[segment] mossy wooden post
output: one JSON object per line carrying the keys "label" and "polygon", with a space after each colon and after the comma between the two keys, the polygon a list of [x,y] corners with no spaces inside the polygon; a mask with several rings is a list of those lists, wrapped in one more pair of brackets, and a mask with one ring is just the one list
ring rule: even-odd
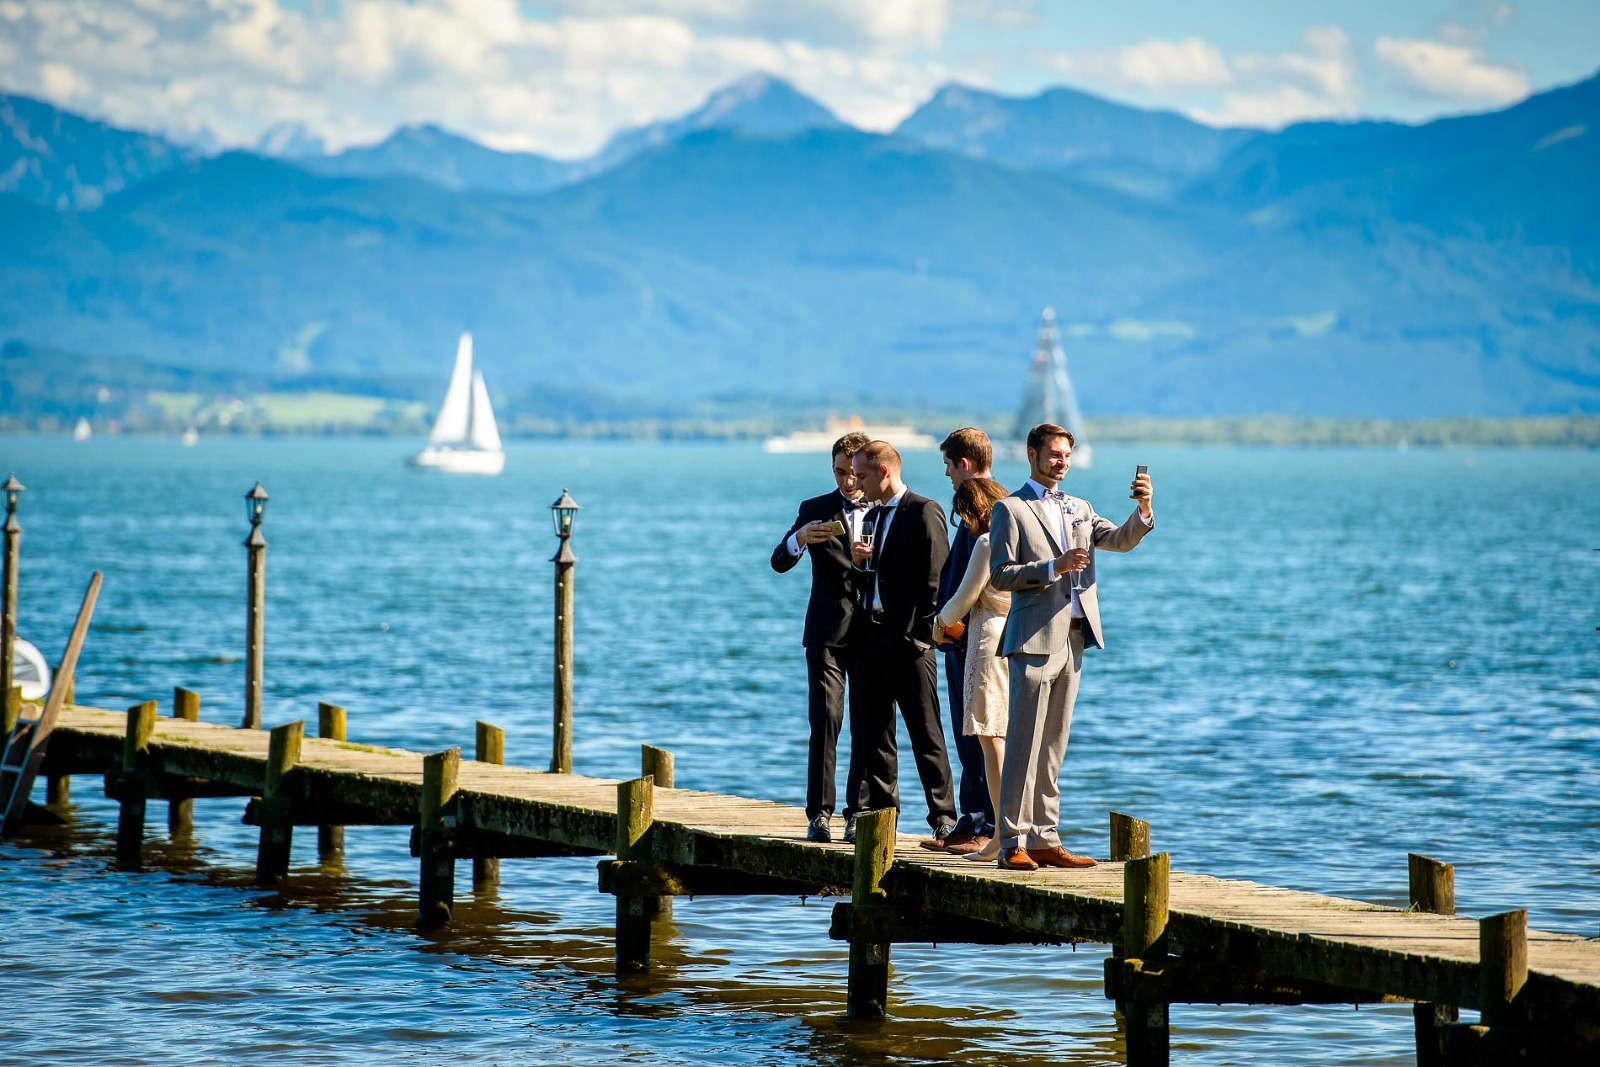
{"label": "mossy wooden post", "polygon": [[[656,788],[675,788],[674,757],[670,751],[647,745],[641,745],[641,774],[652,778]],[[673,898],[669,896],[654,896],[645,899],[647,914],[652,921],[671,921],[673,914]]]}
{"label": "mossy wooden post", "polygon": [[[1414,911],[1446,915],[1455,915],[1453,866],[1411,852],[1408,856],[1409,894],[1411,907]],[[1418,1001],[1413,1006],[1417,1067],[1442,1067],[1445,1061],[1445,1044],[1448,1027],[1460,1020],[1457,1006]]]}
{"label": "mossy wooden post", "polygon": [[[1148,823],[1125,814],[1113,811],[1109,815],[1109,857],[1114,863],[1147,858],[1150,854],[1150,828]],[[1110,955],[1113,959],[1124,957],[1123,945],[1118,941],[1112,943]],[[1115,1001],[1115,1010],[1118,1016],[1126,1018],[1127,1004],[1123,998]]]}
{"label": "mossy wooden post", "polygon": [[1150,857],[1150,828],[1148,823],[1115,811],[1109,813],[1110,832],[1109,857],[1114,863]]}
{"label": "mossy wooden post", "polygon": [[[193,830],[193,798],[179,797],[168,800],[168,836],[175,839],[190,836]],[[199,722],[200,694],[181,687],[173,687],[173,718],[182,721]]]}
{"label": "mossy wooden post", "polygon": [[285,778],[300,761],[304,732],[304,721],[295,721],[271,729],[269,741],[269,750],[262,791],[261,820],[256,873],[256,883],[264,886],[272,884],[288,873],[292,847],[293,828],[285,786]]}
{"label": "mossy wooden post", "polygon": [[[63,806],[70,802],[70,775],[49,775],[46,779],[46,805],[52,807]],[[75,671],[71,675],[67,677],[63,683],[55,683],[64,685],[64,706],[75,706]],[[57,664],[56,678],[60,677],[60,666]]]}
{"label": "mossy wooden post", "polygon": [[[647,776],[617,784],[616,855],[618,860],[648,864],[653,858],[653,801],[654,779]],[[648,969],[651,927],[647,898],[636,893],[618,892],[616,896],[615,963],[616,974],[642,973]]]}
{"label": "mossy wooden post", "polygon": [[[847,1017],[853,1019],[877,1019],[886,1015],[890,956],[890,943],[870,933],[856,934],[857,919],[865,920],[874,909],[886,905],[887,896],[881,884],[892,865],[897,831],[895,809],[883,809],[862,814],[857,817],[851,909],[852,925],[849,949],[849,967],[847,991]],[[862,921],[863,928],[876,925]]]}
{"label": "mossy wooden post", "polygon": [[1480,919],[1479,927],[1479,1001],[1482,1024],[1492,1029],[1499,1026],[1514,1026],[1527,1022],[1520,1008],[1519,997],[1527,979],[1527,912],[1521,909]]}
{"label": "mossy wooden post", "polygon": [[419,815],[419,846],[420,859],[418,925],[424,929],[440,927],[448,923],[453,915],[455,862],[451,838],[455,823],[455,799],[458,792],[460,751],[458,747],[425,756],[423,763],[423,779]]}
{"label": "mossy wooden post", "polygon": [[[474,757],[477,762],[503,766],[505,759],[505,738],[503,729],[479,720],[476,724],[475,748]],[[500,858],[492,856],[474,855],[472,862],[472,879],[474,887],[488,887],[498,883],[500,876]]]}
{"label": "mossy wooden post", "polygon": [[[1161,853],[1153,856],[1126,861],[1124,872],[1124,918],[1122,939],[1125,958],[1143,961],[1146,965],[1166,958],[1170,854]],[[1170,1055],[1169,1005],[1164,1001],[1149,1001],[1136,995],[1127,1002],[1125,1011],[1128,1067],[1149,1067],[1168,1064]]]}
{"label": "mossy wooden post", "polygon": [[123,776],[119,791],[119,815],[115,857],[116,866],[124,868],[136,868],[140,865],[146,808],[146,789],[139,773],[144,769],[158,708],[155,701],[146,701],[128,708],[122,763]]}
{"label": "mossy wooden post", "polygon": [[12,685],[6,693],[3,710],[0,714],[0,739],[8,737],[18,721],[23,700],[22,695],[22,689],[20,685]]}
{"label": "mossy wooden post", "polygon": [[[347,713],[344,707],[325,702],[318,702],[318,737],[343,742],[347,740]],[[345,830],[343,826],[333,825],[319,825],[317,829],[318,855],[320,862],[334,861],[344,852]]]}

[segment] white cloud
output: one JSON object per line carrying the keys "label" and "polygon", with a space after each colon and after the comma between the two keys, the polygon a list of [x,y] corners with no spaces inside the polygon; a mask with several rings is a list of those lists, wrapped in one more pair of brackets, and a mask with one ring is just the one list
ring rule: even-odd
{"label": "white cloud", "polygon": [[896,50],[939,47],[951,23],[950,0],[689,0],[546,0],[546,6],[567,15],[595,19],[643,15],[667,16],[701,31],[798,41],[809,44],[849,47],[878,47]]}
{"label": "white cloud", "polygon": [[952,11],[956,18],[992,28],[1006,30],[1031,29],[1044,23],[1039,0],[956,0]]}
{"label": "white cloud", "polygon": [[1216,87],[1231,84],[1233,74],[1223,53],[1214,45],[1199,38],[1191,37],[1179,41],[1155,39],[1116,49],[1056,55],[1050,64],[1063,74],[1106,82],[1119,87],[1145,90],[1157,94],[1200,87]]}
{"label": "white cloud", "polygon": [[1379,60],[1407,89],[1420,94],[1458,103],[1510,103],[1526,97],[1530,90],[1529,80],[1522,70],[1490,62],[1479,48],[1427,39],[1404,39],[1381,37],[1375,42],[1375,52]]}
{"label": "white cloud", "polygon": [[35,95],[118,124],[190,137],[207,130],[223,145],[249,145],[274,124],[302,123],[334,148],[377,140],[401,123],[437,123],[503,149],[576,156],[591,153],[616,129],[683,113],[716,89],[754,70],[770,73],[825,101],[848,121],[874,128],[892,127],[951,73],[912,52],[941,42],[949,21],[948,0],[889,0],[865,5],[846,0],[802,0],[784,5],[742,0],[550,0],[562,13],[555,18],[526,15],[517,0],[355,0],[303,10],[272,0],[78,0],[43,5],[0,0],[1,90]]}
{"label": "white cloud", "polygon": [[1229,57],[1216,45],[1201,38],[1155,39],[1116,49],[1054,55],[1046,61],[1059,72],[1092,85],[1133,92],[1145,102],[1176,107],[1202,121],[1219,125],[1280,126],[1302,119],[1350,116],[1356,113],[1360,97],[1353,54],[1347,33],[1339,26],[1317,26],[1304,31],[1298,49],[1275,53],[1250,53]]}

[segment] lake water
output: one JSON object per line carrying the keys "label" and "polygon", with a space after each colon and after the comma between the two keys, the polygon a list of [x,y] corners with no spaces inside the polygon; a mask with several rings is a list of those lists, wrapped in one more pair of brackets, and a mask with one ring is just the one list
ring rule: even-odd
{"label": "lake water", "polygon": [[[1104,855],[1108,809],[1144,817],[1176,868],[1404,905],[1408,850],[1456,864],[1458,910],[1472,916],[1526,906],[1534,926],[1595,937],[1600,921],[1600,455],[1573,453],[1102,449],[1066,486],[1120,519],[1134,464],[1151,465],[1158,528],[1134,554],[1101,559],[1107,650],[1090,653],[1062,785],[1067,846]],[[0,466],[26,482],[19,628],[55,660],[92,569],[106,580],[78,677],[79,702],[117,709],[186,686],[202,693],[204,720],[237,723],[243,698],[244,494],[257,478],[269,489],[266,724],[314,717],[318,699],[348,707],[351,740],[470,754],[476,718],[506,729],[508,762],[544,768],[550,752],[552,502],[566,486],[578,501],[575,770],[607,777],[635,776],[640,742],[675,751],[679,786],[803,803],[804,669],[799,637],[807,574],[773,575],[766,558],[802,498],[830,488],[826,456],[765,456],[754,447],[514,442],[500,479],[445,478],[404,469],[405,441],[152,440],[0,438]],[[92,778],[76,779],[71,826],[0,844],[1,1059],[21,1063],[763,1063],[1019,1063],[1012,1039],[1026,1036],[1041,1063],[1112,1064],[1123,1058],[1101,980],[1102,948],[895,946],[890,1020],[845,1024],[846,947],[826,937],[831,902],[752,898],[682,900],[651,977],[620,983],[611,975],[612,898],[598,894],[593,859],[505,860],[498,894],[475,897],[462,883],[456,924],[426,936],[412,930],[416,873],[404,828],[351,828],[343,869],[316,870],[312,835],[301,833],[295,872],[277,892],[251,888],[255,837],[237,800],[198,801],[194,842],[166,843],[161,804],[152,805],[147,871],[109,870],[117,812]],[[1188,1064],[1411,1064],[1411,1009],[1174,1007],[1174,1060]],[[948,500],[938,454],[908,456],[909,485]],[[920,790],[910,787],[901,826],[921,828]],[[1015,461],[996,468],[1009,487],[1025,473]]]}

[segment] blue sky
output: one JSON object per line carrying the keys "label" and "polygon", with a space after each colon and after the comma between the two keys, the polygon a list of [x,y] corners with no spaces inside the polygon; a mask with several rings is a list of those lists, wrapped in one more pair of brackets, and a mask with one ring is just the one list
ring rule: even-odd
{"label": "blue sky", "polygon": [[1419,121],[1438,115],[1503,107],[1533,92],[1588,77],[1600,66],[1600,3],[1595,0],[1344,0],[1338,4],[1287,0],[1150,1],[1118,5],[1072,0],[0,0],[0,90],[30,95],[122,125],[225,145],[252,145],[270,128],[302,127],[333,147],[379,140],[400,123],[435,122],[501,148],[575,157],[593,153],[617,129],[685,113],[714,90],[754,71],[781,76],[863,128],[889,129],[946,82],[957,81],[1020,95],[1064,84],[1120,101],[1175,110],[1208,123],[1275,127],[1303,119],[1377,117]]}

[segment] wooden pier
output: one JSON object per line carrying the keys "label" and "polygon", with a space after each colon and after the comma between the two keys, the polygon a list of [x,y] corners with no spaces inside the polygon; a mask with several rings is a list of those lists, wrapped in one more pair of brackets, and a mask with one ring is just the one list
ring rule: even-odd
{"label": "wooden pier", "polygon": [[[199,697],[178,689],[172,717],[160,717],[152,701],[120,713],[83,707],[63,708],[41,769],[51,801],[63,798],[71,775],[103,775],[107,795],[120,802],[117,862],[138,866],[150,800],[167,801],[171,830],[185,829],[195,797],[246,797],[245,822],[261,827],[256,880],[267,885],[290,874],[295,828],[316,827],[319,856],[341,849],[345,826],[412,825],[412,852],[419,859],[418,923],[427,927],[450,922],[458,860],[472,859],[475,881],[494,881],[500,858],[601,855],[598,888],[616,896],[616,964],[620,973],[649,967],[651,924],[681,895],[758,894],[837,896],[830,935],[849,942],[848,1012],[870,1018],[888,1011],[889,959],[893,943],[1108,943],[1104,990],[1126,1027],[1130,1064],[1162,1064],[1168,1060],[1170,1004],[1414,1002],[1419,1065],[1600,1062],[1600,941],[1527,929],[1525,911],[1472,919],[1455,917],[1452,868],[1420,856],[1410,859],[1411,911],[1172,870],[1167,854],[1149,854],[1149,826],[1113,813],[1109,861],[1089,870],[1014,873],[921,849],[914,837],[897,835],[892,810],[861,817],[856,845],[807,843],[803,811],[776,803],[675,788],[671,754],[645,747],[641,778],[622,782],[506,766],[500,731],[480,722],[474,760],[454,750],[425,754],[347,742],[344,709],[322,705],[315,738],[298,721],[266,732],[199,722]],[[1458,1021],[1462,1007],[1481,1013],[1476,1025]],[[12,700],[7,728],[20,710]]]}

